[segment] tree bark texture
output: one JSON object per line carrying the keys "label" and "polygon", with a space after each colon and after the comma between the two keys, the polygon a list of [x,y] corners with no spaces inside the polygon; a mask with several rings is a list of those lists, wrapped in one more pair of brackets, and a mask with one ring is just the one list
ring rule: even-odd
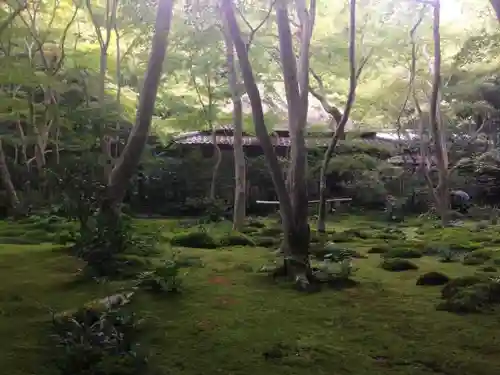
{"label": "tree bark texture", "polygon": [[141,91],[135,124],[130,134],[126,145],[117,163],[110,176],[108,187],[108,204],[116,213],[125,195],[127,186],[139,162],[149,134],[156,97],[161,76],[165,57],[172,18],[173,4],[174,0],[160,0],[159,2],[155,24],[155,32],[153,37],[151,50],[147,70],[145,74],[143,89]]}
{"label": "tree bark texture", "polygon": [[441,218],[442,223],[444,226],[448,225],[450,205],[449,190],[448,155],[447,151],[446,132],[441,116],[440,109],[441,71],[441,55],[440,22],[440,1],[436,0],[433,5],[433,36],[434,54],[432,88],[430,103],[430,112],[429,117],[434,146],[438,176],[438,184],[436,188],[436,195],[438,199],[436,203],[436,208]]}
{"label": "tree bark texture", "polygon": [[254,77],[247,50],[238,25],[231,0],[222,0],[222,9],[227,22],[229,31],[237,53],[245,87],[250,100],[256,133],[264,153],[273,180],[280,204],[280,210],[285,239],[284,246],[285,259],[284,268],[288,276],[292,277],[300,289],[306,289],[309,284],[310,269],[309,256],[309,243],[310,233],[307,217],[307,210],[308,206],[306,184],[307,158],[304,134],[306,125],[309,87],[309,48],[315,12],[315,0],[311,0],[309,12],[302,1],[297,1],[297,13],[301,22],[299,63],[296,62],[293,48],[288,11],[286,1],[277,1],[276,12],[280,43],[280,51],[287,101],[289,109],[289,127],[291,142],[291,166],[286,182],[268,134],[264,118],[260,94]]}
{"label": "tree bark texture", "polygon": [[243,148],[243,120],[242,103],[238,80],[238,76],[235,63],[234,48],[226,22],[224,22],[224,34],[226,50],[226,62],[229,75],[229,87],[231,94],[233,106],[233,144],[234,156],[235,178],[234,206],[233,209],[233,230],[243,230],[244,221],[246,216],[246,169],[245,156]]}
{"label": "tree bark texture", "polygon": [[6,160],[5,155],[3,148],[3,143],[0,137],[0,174],[3,185],[7,195],[8,203],[11,209],[15,212],[20,207],[20,202],[13,184]]}

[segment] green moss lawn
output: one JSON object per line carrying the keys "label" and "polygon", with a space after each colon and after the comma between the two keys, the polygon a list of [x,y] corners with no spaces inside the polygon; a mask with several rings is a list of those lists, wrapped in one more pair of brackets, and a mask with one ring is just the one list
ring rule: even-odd
{"label": "green moss lawn", "polygon": [[[441,287],[415,286],[418,276],[429,271],[440,271],[451,277],[478,273],[486,265],[494,266],[500,242],[499,227],[476,230],[473,223],[465,228],[435,229],[428,223],[418,221],[399,226],[398,231],[384,239],[382,233],[389,233],[384,224],[359,217],[345,216],[330,224],[342,246],[356,250],[367,257],[353,261],[358,269],[353,277],[360,285],[339,291],[325,287],[320,293],[303,295],[257,271],[264,265],[272,263],[276,256],[270,248],[251,246],[237,246],[208,249],[174,248],[181,257],[199,258],[202,264],[183,269],[183,294],[165,298],[141,293],[134,302],[135,309],[146,321],[146,329],[142,345],[149,350],[151,364],[162,374],[225,374],[279,375],[283,374],[392,375],[500,375],[500,316],[497,312],[463,315],[437,311]],[[82,264],[66,253],[62,246],[51,243],[55,238],[36,233],[30,242],[30,231],[37,230],[27,224],[2,223],[0,229],[0,282],[0,367],[3,373],[11,375],[57,375],[45,358],[51,312],[77,307],[92,299],[109,294],[121,287],[120,283],[77,283],[74,278]],[[417,271],[391,272],[380,269],[381,254],[367,254],[374,247],[383,245],[391,247],[412,246],[425,254],[432,254],[429,249],[446,246],[458,247],[467,252],[489,253],[482,265],[464,265],[460,261],[442,264],[434,254],[410,260],[420,267]],[[177,221],[146,220],[137,224],[144,227],[161,226],[167,240],[176,230]],[[209,230],[218,235],[225,230],[224,224],[212,226]],[[170,245],[164,244],[165,254],[172,252]],[[26,243],[9,239],[26,238]],[[361,230],[361,239],[352,229]],[[406,234],[407,241],[400,244]]]}

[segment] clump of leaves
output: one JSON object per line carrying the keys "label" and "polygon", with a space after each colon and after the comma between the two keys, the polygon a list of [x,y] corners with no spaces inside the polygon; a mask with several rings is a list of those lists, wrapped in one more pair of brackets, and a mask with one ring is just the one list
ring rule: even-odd
{"label": "clump of leaves", "polygon": [[442,263],[450,263],[455,262],[458,258],[458,254],[455,250],[451,249],[449,247],[445,247],[439,250],[439,261]]}
{"label": "clump of leaves", "polygon": [[95,305],[89,305],[82,308],[73,313],[62,314],[54,316],[52,327],[52,338],[55,344],[55,350],[51,351],[60,374],[66,375],[111,374],[136,375],[145,374],[147,369],[147,357],[140,352],[138,343],[139,321],[135,315],[121,307],[109,307],[99,303]]}
{"label": "clump of leaves", "polygon": [[417,279],[416,285],[421,286],[430,286],[443,285],[449,282],[449,277],[442,273],[433,271],[434,272],[429,272],[422,275]]}
{"label": "clump of leaves", "polygon": [[147,265],[147,261],[139,257],[158,253],[158,237],[153,234],[136,233],[128,216],[122,215],[117,220],[103,213],[99,213],[86,221],[86,225],[82,227],[76,237],[73,249],[76,255],[82,258],[86,263],[85,274],[92,277],[125,277],[134,276]]}
{"label": "clump of leaves", "polygon": [[181,291],[182,280],[180,276],[181,265],[174,256],[172,259],[163,261],[161,265],[156,267],[152,270],[143,272],[138,276],[137,285],[141,288],[156,293],[176,293]]}
{"label": "clump of leaves", "polygon": [[226,235],[220,240],[220,244],[223,246],[255,246],[255,242],[249,237],[242,233],[237,232],[233,232]]}
{"label": "clump of leaves", "polygon": [[382,261],[381,265],[380,265],[382,269],[393,272],[398,272],[410,270],[414,270],[418,269],[418,266],[412,262],[407,259],[393,258],[387,258]]}
{"label": "clump of leaves", "polygon": [[498,279],[475,276],[467,276],[452,280],[442,289],[442,298],[444,301],[437,306],[437,310],[443,310],[458,313],[477,313],[491,310],[496,305],[500,303],[500,283]]}
{"label": "clump of leaves", "polygon": [[175,246],[185,247],[192,248],[213,249],[219,247],[220,245],[216,239],[210,235],[207,231],[203,230],[198,230],[194,231],[181,233],[174,235],[171,239],[171,244]]}

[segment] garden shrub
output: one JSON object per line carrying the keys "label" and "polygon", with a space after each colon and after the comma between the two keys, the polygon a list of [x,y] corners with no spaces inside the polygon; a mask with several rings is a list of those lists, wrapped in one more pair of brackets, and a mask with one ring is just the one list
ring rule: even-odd
{"label": "garden shrub", "polygon": [[422,275],[417,279],[416,285],[421,286],[432,286],[443,285],[449,282],[449,277],[442,273],[433,271],[434,272],[429,272]]}
{"label": "garden shrub", "polygon": [[221,246],[255,246],[255,242],[249,237],[242,233],[236,232],[231,232],[233,233],[229,233],[223,237],[220,241]]}
{"label": "garden shrub", "polygon": [[410,261],[406,259],[392,258],[388,258],[383,260],[381,264],[381,268],[388,271],[397,272],[410,270],[414,270],[418,269],[418,266]]}
{"label": "garden shrub", "polygon": [[196,231],[181,233],[174,235],[171,239],[171,245],[190,248],[213,249],[219,247],[219,243],[207,232],[198,230]]}
{"label": "garden shrub", "polygon": [[449,248],[442,248],[439,253],[439,261],[442,263],[450,263],[454,262],[458,259],[458,255],[457,251],[455,251]]}
{"label": "garden shrub", "polygon": [[443,288],[442,293],[443,302],[437,305],[437,309],[458,313],[476,313],[491,310],[495,305],[500,303],[500,283],[496,280],[490,279],[485,277],[473,276],[467,276],[452,280]]}
{"label": "garden shrub", "polygon": [[85,275],[92,277],[126,277],[133,276],[144,269],[149,263],[140,256],[148,256],[158,253],[158,234],[151,233],[147,235],[135,233],[129,217],[121,215],[117,222],[103,214],[98,214],[93,218],[89,218],[76,236],[73,248],[74,253],[86,262]]}
{"label": "garden shrub", "polygon": [[174,258],[172,259],[163,261],[161,265],[156,267],[152,270],[143,272],[138,276],[137,285],[141,288],[156,293],[175,293],[180,292],[181,284],[181,279],[179,275],[181,267],[181,264]]}
{"label": "garden shrub", "polygon": [[127,311],[122,307],[107,307],[100,303],[88,305],[71,313],[65,313],[54,316],[52,327],[52,337],[56,347],[50,353],[61,375],[117,374],[124,375],[141,375],[146,373],[147,367],[147,360],[145,355],[138,350],[139,319],[132,313]]}

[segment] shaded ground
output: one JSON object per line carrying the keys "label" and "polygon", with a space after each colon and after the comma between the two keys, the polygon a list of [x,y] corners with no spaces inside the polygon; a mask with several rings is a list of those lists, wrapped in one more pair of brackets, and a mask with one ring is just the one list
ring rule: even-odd
{"label": "shaded ground", "polygon": [[[480,268],[457,263],[439,263],[436,258],[427,256],[411,260],[420,266],[419,270],[394,273],[379,269],[380,255],[371,253],[367,259],[355,259],[355,266],[359,268],[354,277],[360,283],[359,287],[338,291],[325,289],[319,294],[301,295],[255,271],[274,259],[270,249],[246,247],[212,249],[182,249],[181,254],[200,257],[205,266],[188,268],[184,277],[185,293],[173,299],[142,295],[135,301],[137,310],[147,320],[149,328],[144,345],[151,348],[151,362],[160,368],[163,374],[311,374],[364,375],[391,374],[420,375],[437,374],[460,375],[500,375],[500,317],[497,313],[460,316],[435,310],[441,287],[419,287],[414,284],[418,276],[428,271],[442,271],[450,277],[475,273]],[[56,374],[45,366],[42,358],[51,308],[57,311],[78,306],[91,299],[108,294],[120,285],[114,284],[77,285],[73,282],[75,273],[81,265],[54,245],[0,245],[0,366],[9,375]],[[380,240],[365,239],[344,244],[364,253]],[[363,226],[370,222],[350,218],[334,225],[337,230]],[[488,231],[488,244],[482,246],[495,252],[494,237],[497,229]],[[403,229],[417,239],[422,237],[411,227]],[[428,229],[426,238],[436,234],[437,230]],[[456,239],[457,233],[451,232],[450,238]]]}

